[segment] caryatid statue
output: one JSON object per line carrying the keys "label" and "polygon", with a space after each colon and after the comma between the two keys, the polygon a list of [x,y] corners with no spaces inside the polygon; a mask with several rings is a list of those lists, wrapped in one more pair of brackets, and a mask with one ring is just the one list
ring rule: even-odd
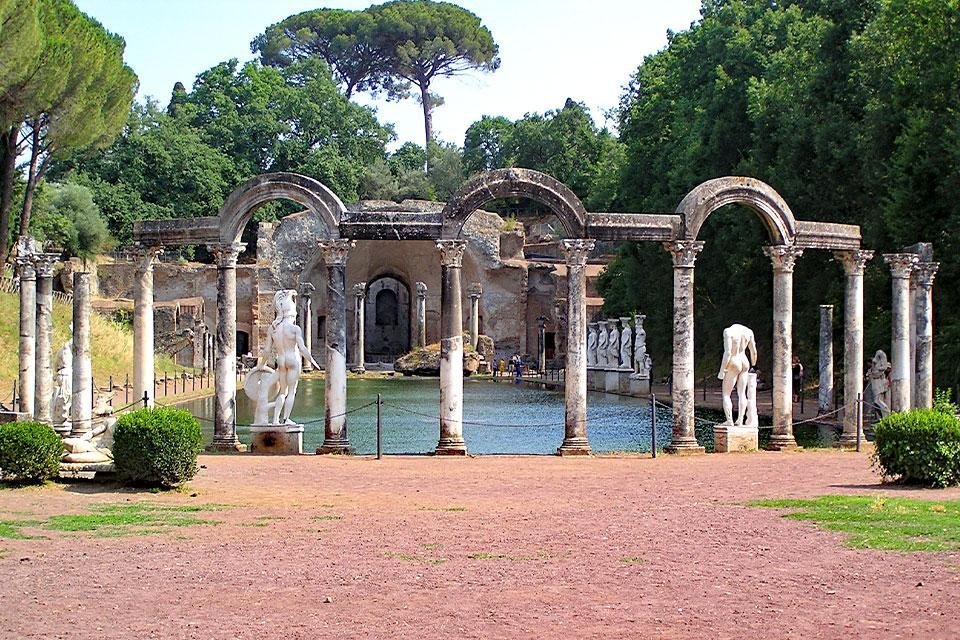
{"label": "caryatid statue", "polygon": [[595,367],[597,364],[597,342],[598,338],[597,323],[589,323],[588,327],[587,342],[587,367]]}
{"label": "caryatid statue", "polygon": [[618,368],[620,364],[620,333],[616,320],[609,321],[610,326],[610,330],[608,342],[608,366],[614,368]]}
{"label": "caryatid statue", "polygon": [[630,325],[630,317],[621,317],[620,319],[623,329],[620,335],[620,368],[626,370],[632,370],[631,358],[633,334]]}
{"label": "caryatid statue", "polygon": [[597,366],[603,368],[607,366],[609,362],[608,348],[609,344],[609,335],[607,327],[608,323],[607,321],[599,321],[599,330],[597,344]]}
{"label": "caryatid statue", "polygon": [[[249,376],[245,385],[246,394],[255,402],[254,424],[268,424],[267,416],[270,406],[274,408],[273,424],[294,424],[290,419],[304,359],[319,370],[319,366],[306,348],[301,328],[296,324],[296,291],[288,289],[276,291],[274,297],[275,319],[268,328],[265,343],[259,356],[257,366]],[[275,363],[276,369],[271,368],[267,363]],[[271,399],[276,386],[275,397]]]}
{"label": "caryatid statue", "polygon": [[[722,382],[722,402],[727,425],[738,426],[743,426],[748,406],[747,390],[749,379],[750,368],[757,363],[757,352],[753,331],[747,327],[739,324],[735,324],[723,330],[724,353],[718,377]],[[735,424],[732,415],[732,391],[736,388],[739,400],[737,420]]]}
{"label": "caryatid statue", "polygon": [[867,372],[867,385],[863,396],[864,408],[864,414],[881,418],[886,417],[890,412],[890,383],[889,376],[892,368],[886,354],[883,350],[878,350],[870,362],[870,366]]}

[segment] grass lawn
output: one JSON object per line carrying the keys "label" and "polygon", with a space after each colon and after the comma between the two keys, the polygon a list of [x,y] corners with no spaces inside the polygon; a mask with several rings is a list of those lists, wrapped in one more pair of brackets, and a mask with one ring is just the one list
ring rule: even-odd
{"label": "grass lawn", "polygon": [[203,511],[218,511],[225,507],[214,504],[179,506],[140,502],[92,505],[87,514],[52,515],[44,522],[37,520],[0,520],[0,538],[22,539],[36,537],[23,532],[24,527],[51,531],[84,533],[97,537],[114,537],[132,535],[147,535],[168,533],[174,528],[201,525],[216,525],[219,521],[200,519],[196,514]]}
{"label": "grass lawn", "polygon": [[903,551],[960,551],[960,501],[934,501],[905,498],[838,496],[832,495],[809,499],[793,499],[763,500],[750,503],[755,506],[790,510],[784,517],[813,522],[827,529],[849,534],[846,543],[848,547]]}

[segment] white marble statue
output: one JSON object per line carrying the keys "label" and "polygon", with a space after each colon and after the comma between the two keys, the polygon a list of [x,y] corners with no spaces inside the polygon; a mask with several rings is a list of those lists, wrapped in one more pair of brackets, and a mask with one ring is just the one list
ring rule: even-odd
{"label": "white marble statue", "polygon": [[588,327],[587,342],[587,367],[595,367],[597,364],[597,342],[598,338],[597,331],[597,323],[589,323]]}
{"label": "white marble statue", "polygon": [[643,326],[643,322],[646,316],[636,314],[633,316],[635,328],[635,334],[633,352],[633,362],[634,376],[639,379],[649,379],[652,364],[646,348],[646,333]]}
{"label": "white marble statue", "polygon": [[620,365],[620,332],[616,320],[609,321],[610,327],[608,342],[608,366],[611,368],[618,368]]}
{"label": "white marble statue", "polygon": [[[302,329],[296,324],[296,291],[288,289],[276,291],[274,297],[275,319],[268,328],[266,339],[255,369],[248,377],[244,390],[255,404],[254,424],[295,424],[290,420],[304,359],[316,368],[320,368],[307,349],[304,342]],[[268,421],[268,413],[271,407],[274,411],[272,423]],[[275,364],[277,368],[271,368],[268,364]]]}
{"label": "white marble statue", "polygon": [[[724,424],[732,426],[743,426],[748,405],[747,390],[749,380],[748,375],[752,366],[757,363],[757,352],[754,335],[751,329],[739,324],[734,324],[723,331],[724,352],[718,377],[722,382],[722,395],[723,407],[726,420]],[[732,409],[732,393],[735,387],[737,391],[739,403],[737,421],[733,422]]]}
{"label": "white marble statue", "polygon": [[880,420],[890,414],[890,384],[889,375],[892,367],[884,350],[878,350],[870,362],[870,366],[866,374],[867,384],[863,394],[864,414]]}
{"label": "white marble statue", "polygon": [[72,376],[73,368],[72,339],[69,339],[59,351],[56,360],[56,372],[50,401],[51,411],[51,421],[54,426],[65,427],[70,426],[70,418],[72,399]]}
{"label": "white marble statue", "polygon": [[623,329],[620,335],[620,368],[624,370],[632,370],[631,356],[633,333],[630,326],[630,317],[621,317],[620,319]]}
{"label": "white marble statue", "polygon": [[597,366],[600,368],[606,368],[609,361],[608,349],[609,343],[608,321],[598,321],[599,330],[597,344]]}

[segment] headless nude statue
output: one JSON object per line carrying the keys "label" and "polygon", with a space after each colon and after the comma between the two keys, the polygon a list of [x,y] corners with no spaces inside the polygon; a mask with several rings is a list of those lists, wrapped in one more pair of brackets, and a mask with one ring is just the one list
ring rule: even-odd
{"label": "headless nude statue", "polygon": [[[747,394],[748,374],[752,364],[755,365],[757,361],[757,352],[753,331],[747,327],[739,324],[735,324],[723,330],[724,353],[718,377],[722,382],[722,395],[723,407],[727,425],[743,426],[748,403]],[[732,415],[732,391],[736,388],[739,400],[737,420],[735,424]]]}
{"label": "headless nude statue", "polygon": [[296,294],[294,290],[284,289],[276,292],[274,298],[276,317],[268,329],[265,344],[258,360],[256,371],[269,370],[268,362],[275,361],[276,365],[275,375],[279,391],[274,404],[274,415],[273,424],[294,424],[290,418],[302,369],[303,359],[308,361],[317,369],[321,369],[306,348],[301,328],[295,324],[296,308]]}

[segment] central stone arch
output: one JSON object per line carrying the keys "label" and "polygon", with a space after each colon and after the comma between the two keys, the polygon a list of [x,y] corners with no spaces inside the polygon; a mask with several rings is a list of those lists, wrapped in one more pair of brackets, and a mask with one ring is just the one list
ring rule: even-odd
{"label": "central stone arch", "polygon": [[333,192],[320,182],[312,178],[298,174],[282,172],[259,175],[249,180],[232,192],[225,201],[218,214],[221,242],[226,243],[238,242],[245,227],[257,209],[268,202],[279,199],[287,199],[302,205],[320,222],[326,231],[325,239],[334,239],[339,237],[339,222],[345,210],[343,203]]}
{"label": "central stone arch", "polygon": [[442,212],[443,223],[442,238],[454,239],[459,237],[466,219],[477,209],[494,200],[512,197],[526,197],[548,207],[560,220],[568,236],[574,238],[587,238],[587,213],[581,201],[566,185],[546,174],[531,169],[507,168],[490,171],[479,175],[465,183],[448,202]]}
{"label": "central stone arch", "polygon": [[711,213],[728,204],[740,204],[751,209],[762,219],[774,244],[781,245],[793,245],[796,237],[796,221],[792,212],[787,204],[777,191],[762,181],[746,177],[721,177],[704,182],[687,194],[677,207],[676,212],[682,218],[682,239],[695,241],[703,224]]}

